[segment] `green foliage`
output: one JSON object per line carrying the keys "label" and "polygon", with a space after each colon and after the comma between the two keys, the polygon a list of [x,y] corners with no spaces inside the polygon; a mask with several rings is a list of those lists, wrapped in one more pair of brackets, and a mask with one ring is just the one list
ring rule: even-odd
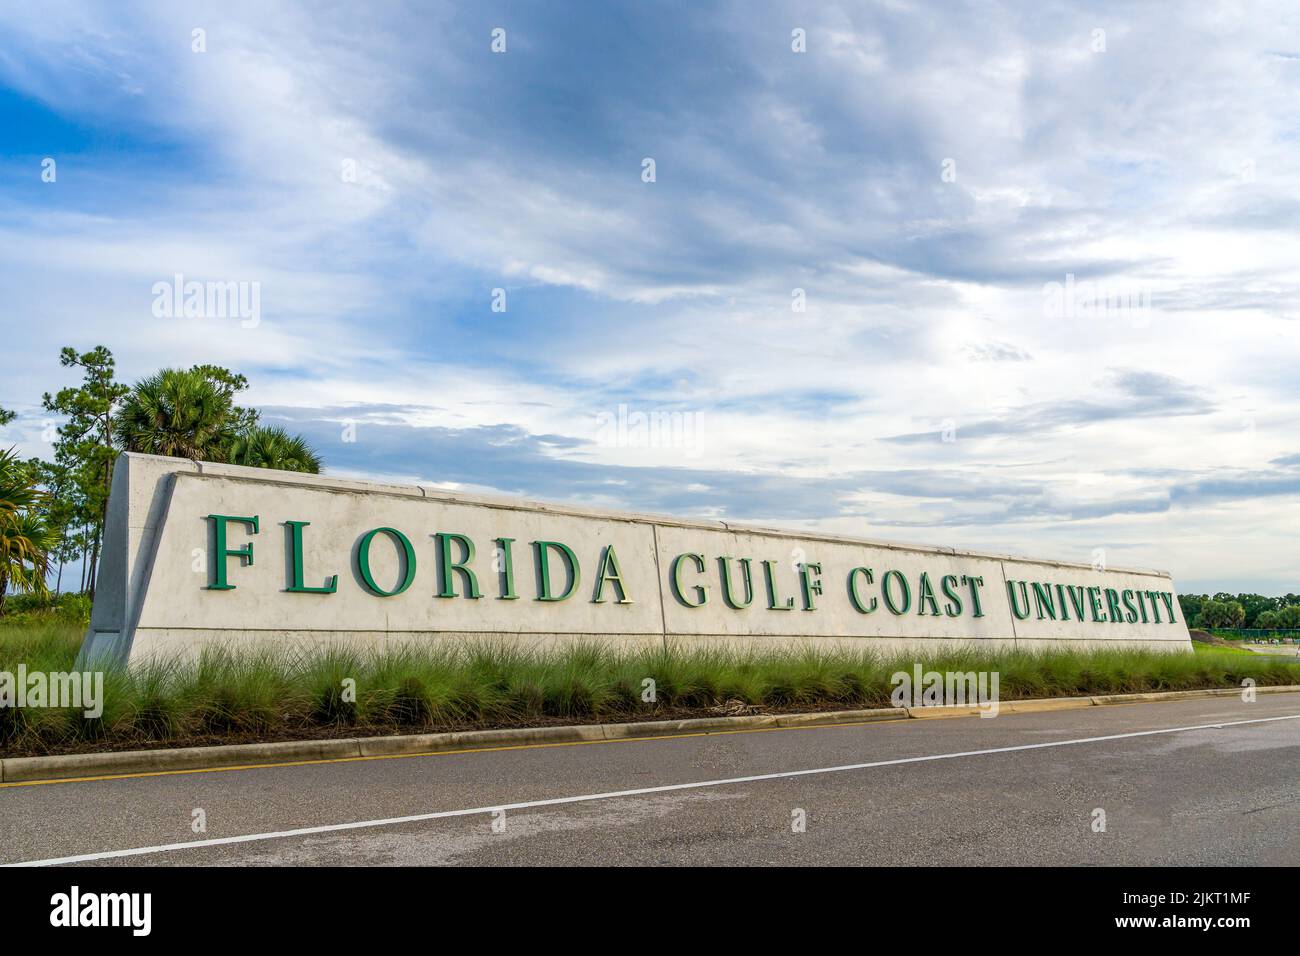
{"label": "green foliage", "polygon": [[50,550],[57,544],[57,535],[47,522],[43,509],[47,496],[38,486],[34,470],[11,450],[0,452],[0,617],[4,614],[8,588],[21,593],[45,594]]}
{"label": "green foliage", "polygon": [[53,532],[56,539],[49,552],[50,561],[66,562],[74,560],[79,553],[75,541],[69,531],[77,517],[75,487],[75,477],[72,470],[66,463],[48,462],[33,457],[27,463],[38,484],[46,495],[44,510],[46,522]]}
{"label": "green foliage", "polygon": [[[26,464],[44,497],[41,506],[27,510],[49,535],[45,542],[46,570],[54,576],[54,590],[64,590],[63,565],[81,559],[81,581],[66,583],[93,596],[115,457],[123,450],[219,462],[237,461],[262,467],[318,473],[322,460],[301,436],[291,436],[279,428],[260,428],[258,411],[235,405],[237,395],[249,386],[246,377],[221,366],[204,364],[185,369],[163,369],[130,387],[115,381],[115,359],[105,346],[81,353],[67,346],[60,351],[61,365],[82,371],[82,383],[43,395],[43,409],[62,418],[52,462],[33,459]],[[33,572],[29,563],[26,573],[10,568],[9,579],[29,581]],[[14,419],[14,414],[0,408],[0,426]]]}
{"label": "green foliage", "polygon": [[[65,486],[60,489],[60,497],[67,496],[62,512],[52,524],[64,536],[69,526],[80,527],[75,546],[80,553],[89,555],[86,578],[92,595],[111,482],[112,470],[117,451],[114,445],[114,416],[119,404],[130,389],[114,380],[115,360],[105,346],[99,346],[83,354],[66,347],[60,353],[61,366],[82,369],[83,381],[79,387],[65,387],[53,395],[45,393],[42,406],[48,411],[67,418],[58,430],[59,437],[55,444],[55,465]],[[55,545],[62,552],[64,544]]]}
{"label": "green foliage", "polygon": [[92,602],[88,595],[69,592],[57,595],[33,593],[10,596],[5,603],[5,613],[0,619],[0,626],[14,628],[20,627],[69,625],[81,628],[77,633],[84,634],[84,628],[89,624]]}
{"label": "green foliage", "polygon": [[235,392],[246,386],[246,379],[214,366],[197,366],[191,369],[164,369],[138,382],[125,398],[114,428],[114,434],[120,448],[129,451],[206,461],[225,461],[243,420],[249,413],[233,405]]}
{"label": "green foliage", "polygon": [[233,464],[315,474],[320,472],[322,464],[321,458],[302,436],[290,434],[280,427],[255,426],[235,439],[232,446],[229,461]]}
{"label": "green foliage", "polygon": [[[573,644],[546,654],[486,640],[456,644],[396,644],[372,652],[334,645],[311,651],[209,651],[193,662],[157,661],[106,673],[107,705],[102,719],[88,722],[81,714],[45,708],[0,712],[0,749],[75,749],[87,740],[130,748],[154,741],[209,740],[308,733],[426,731],[570,721],[613,721],[706,714],[739,714],[766,708],[847,708],[889,706],[892,674],[913,671],[915,657],[843,651],[665,647],[619,650],[600,644]],[[1300,661],[1198,646],[1194,655],[1127,650],[1068,653],[990,652],[972,646],[926,656],[921,662],[925,670],[999,672],[1001,700],[1237,686],[1248,676],[1262,686],[1300,683]],[[85,632],[81,627],[44,623],[22,628],[0,628],[0,670],[14,671],[20,661],[33,670],[70,670]],[[655,700],[643,698],[652,685]]]}
{"label": "green foliage", "polygon": [[1193,622],[1194,626],[1204,628],[1231,627],[1242,627],[1245,619],[1245,611],[1242,605],[1234,600],[1221,601],[1214,599],[1209,599],[1202,602],[1199,612]]}
{"label": "green foliage", "polygon": [[244,432],[256,425],[260,414],[254,409],[243,408],[233,404],[234,399],[238,392],[245,390],[248,386],[248,381],[245,376],[220,366],[205,364],[193,366],[190,373],[203,377],[226,396],[230,402],[230,427],[235,434]]}
{"label": "green foliage", "polygon": [[1182,614],[1182,619],[1190,624],[1196,621],[1202,605],[1207,598],[1203,595],[1189,594],[1179,594],[1178,600]]}
{"label": "green foliage", "polygon": [[[1226,592],[1219,592],[1212,596],[1191,594],[1178,596],[1184,620],[1195,626],[1208,626],[1262,628],[1277,626],[1300,626],[1300,596],[1292,593],[1277,597],[1270,597],[1253,593],[1230,594]],[[1230,605],[1234,603],[1241,606],[1243,612],[1242,621],[1236,624],[1196,624],[1206,604]],[[1297,622],[1290,625],[1279,625],[1260,622],[1263,615],[1276,613],[1292,615],[1287,619]],[[1213,608],[1209,619],[1218,620],[1225,618],[1225,612],[1220,608]],[[1271,617],[1264,618],[1265,622],[1275,619]],[[1228,617],[1236,616],[1233,611]]]}
{"label": "green foliage", "polygon": [[1274,610],[1267,610],[1262,612],[1255,618],[1254,627],[1264,629],[1271,629],[1286,626],[1281,623],[1282,613]]}

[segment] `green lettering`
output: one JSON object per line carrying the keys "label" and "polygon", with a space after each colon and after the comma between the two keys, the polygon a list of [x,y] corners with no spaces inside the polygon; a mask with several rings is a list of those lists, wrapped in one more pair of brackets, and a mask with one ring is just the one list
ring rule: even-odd
{"label": "green lettering", "polygon": [[1157,592],[1149,590],[1143,592],[1150,600],[1152,612],[1152,616],[1156,624],[1162,623],[1160,615],[1159,604],[1157,598]]}
{"label": "green lettering", "polygon": [[[908,611],[911,602],[910,587],[903,573],[897,570],[890,570],[884,573],[882,581],[882,594],[886,605],[890,612],[896,615],[902,615]],[[891,579],[899,581],[902,591],[902,604],[901,608],[894,602],[890,586]]]}
{"label": "green lettering", "polygon": [[978,618],[984,616],[979,595],[978,588],[984,587],[984,580],[982,576],[973,576],[961,575],[961,582],[968,585],[973,605],[973,617]]}
{"label": "green lettering", "polygon": [[1045,619],[1045,613],[1050,620],[1056,621],[1055,607],[1051,591],[1052,584],[1042,585],[1034,581],[1032,588],[1037,614],[1037,619],[1041,620]]}
{"label": "green lettering", "polygon": [[1122,601],[1126,610],[1125,620],[1129,623],[1136,623],[1138,616],[1137,611],[1133,604],[1132,600],[1134,592],[1130,589],[1124,589],[1122,592]]}
{"label": "green lettering", "polygon": [[[482,597],[475,574],[467,565],[475,558],[475,548],[472,540],[463,534],[438,532],[434,536],[439,543],[440,567],[440,589],[437,596],[441,598],[454,598],[456,594],[453,581],[453,571],[461,574],[466,598],[477,599]],[[463,556],[460,562],[452,561],[451,546],[453,540],[459,541]]]}
{"label": "green lettering", "polygon": [[[409,588],[414,579],[416,570],[416,556],[413,546],[403,533],[395,529],[386,527],[370,530],[360,540],[357,553],[358,569],[365,586],[375,595],[383,597],[395,596],[402,593]],[[371,544],[375,536],[381,533],[388,535],[399,548],[403,559],[403,576],[396,588],[391,591],[386,591],[378,586],[374,580],[370,564],[370,552]]]}
{"label": "green lettering", "polygon": [[871,586],[874,582],[872,569],[864,567],[856,567],[850,573],[848,579],[848,588],[851,601],[856,610],[865,615],[874,612],[878,606],[877,598],[873,596],[870,600],[869,605],[864,605],[857,590],[856,577],[860,574],[864,576],[867,584]]}
{"label": "green lettering", "polygon": [[945,614],[950,617],[960,616],[963,610],[963,603],[957,590],[958,580],[956,575],[949,574],[943,576],[941,580],[941,590],[946,599],[944,610]]}
{"label": "green lettering", "polygon": [[239,557],[245,566],[253,566],[253,545],[251,541],[241,548],[230,549],[227,545],[226,523],[232,521],[244,524],[251,534],[259,534],[259,519],[257,515],[246,517],[211,514],[205,517],[212,522],[213,540],[214,540],[211,583],[205,588],[211,590],[232,590],[235,586],[228,583],[226,560],[231,557]]}
{"label": "green lettering", "polygon": [[[1029,614],[1029,601],[1028,592],[1024,581],[1007,580],[1007,585],[1012,613],[1017,620],[1025,620]],[[1023,611],[1016,595],[1016,587],[1019,583],[1020,594],[1023,601]]]}
{"label": "green lettering", "polygon": [[617,590],[618,598],[616,604],[630,604],[634,603],[626,597],[625,587],[622,580],[622,574],[613,545],[609,545],[603,550],[597,574],[597,581],[594,595],[592,599],[593,603],[603,603],[603,591],[606,581],[611,581]]}
{"label": "green lettering", "polygon": [[1106,588],[1104,591],[1110,620],[1115,623],[1122,623],[1122,615],[1120,607],[1120,601],[1118,592],[1112,588]]}
{"label": "green lettering", "polygon": [[939,616],[939,611],[934,591],[927,572],[923,571],[920,578],[920,584],[917,603],[919,616],[925,616],[928,601],[931,616]]}
{"label": "green lettering", "polygon": [[749,607],[752,603],[754,595],[751,568],[751,559],[747,558],[739,559],[744,587],[745,597],[744,602],[736,601],[730,579],[729,562],[733,559],[729,556],[720,556],[719,561],[723,600],[729,606],[734,609],[743,609]]}
{"label": "green lettering", "polygon": [[1105,622],[1106,618],[1101,615],[1100,588],[1096,586],[1091,586],[1086,588],[1091,616],[1092,622]]}
{"label": "green lettering", "polygon": [[498,546],[500,557],[499,563],[501,567],[497,567],[498,561],[494,558],[494,569],[499,573],[501,592],[498,599],[507,600],[515,600],[519,597],[514,588],[514,578],[511,545],[515,539],[502,537],[494,539]]}
{"label": "green lettering", "polygon": [[1084,600],[1085,588],[1082,586],[1067,586],[1066,590],[1076,614],[1076,619],[1083,623],[1084,620]]}
{"label": "green lettering", "polygon": [[[822,573],[822,567],[820,563],[805,563],[801,566],[800,573],[801,585],[804,604],[804,610],[809,611],[815,610],[813,595],[822,595],[823,590],[819,575]],[[811,576],[814,572],[818,577],[814,578]]]}
{"label": "green lettering", "polygon": [[[568,599],[577,589],[580,577],[580,568],[576,555],[568,546],[560,542],[539,540],[531,542],[535,549],[539,589],[537,600],[544,602],[558,602]],[[568,584],[563,594],[552,595],[549,562],[549,554],[551,549],[559,550],[566,564],[566,573]]]}
{"label": "green lettering", "polygon": [[698,584],[692,586],[696,596],[697,600],[693,603],[684,596],[680,577],[681,565],[684,560],[689,559],[695,564],[697,572],[703,572],[705,567],[705,559],[702,554],[692,553],[686,553],[676,556],[671,565],[670,581],[673,592],[680,603],[687,607],[701,607],[707,602],[707,586]]}
{"label": "green lettering", "polygon": [[322,587],[307,587],[304,583],[303,535],[302,528],[309,526],[310,522],[289,520],[283,523],[289,531],[289,551],[291,556],[292,578],[291,585],[284,590],[288,592],[299,593],[335,593],[337,589],[338,574],[331,575]]}
{"label": "green lettering", "polygon": [[765,580],[768,597],[768,610],[792,610],[794,606],[794,596],[790,597],[782,604],[778,604],[779,600],[776,589],[773,571],[774,561],[766,560],[761,562],[764,568]]}

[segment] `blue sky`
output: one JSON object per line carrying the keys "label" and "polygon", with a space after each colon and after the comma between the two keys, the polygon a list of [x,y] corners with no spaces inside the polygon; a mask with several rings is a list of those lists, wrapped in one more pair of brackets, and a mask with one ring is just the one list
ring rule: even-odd
{"label": "blue sky", "polygon": [[[128,381],[165,366],[217,361],[245,372],[266,418],[309,434],[337,474],[1036,555],[1171,569],[1181,589],[1299,591],[1300,348],[1298,344],[1300,24],[1286,3],[1106,4],[463,3],[459,4],[71,3],[0,8],[0,286],[6,359],[0,402],[20,415],[0,436],[28,454],[48,453],[39,395],[72,379],[56,360],[60,345],[109,345]],[[156,316],[153,286],[174,277],[257,285],[258,319]],[[493,29],[505,30],[506,52],[491,50]]]}

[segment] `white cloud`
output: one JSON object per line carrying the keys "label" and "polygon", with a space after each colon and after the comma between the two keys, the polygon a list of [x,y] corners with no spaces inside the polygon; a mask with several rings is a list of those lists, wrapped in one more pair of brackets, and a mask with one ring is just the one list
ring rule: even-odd
{"label": "white cloud", "polygon": [[[660,46],[609,33],[599,11],[565,24],[511,9],[511,53],[494,58],[478,18],[457,7],[334,9],[235,3],[185,9],[169,5],[18,7],[1,12],[0,81],[78,127],[116,130],[62,163],[58,192],[8,194],[0,223],[7,351],[22,357],[0,391],[0,403],[25,412],[16,432],[31,442],[39,393],[59,383],[58,346],[110,344],[129,379],[163,364],[226,362],[254,379],[253,402],[294,408],[387,407],[372,424],[464,429],[505,425],[576,440],[545,453],[572,462],[830,479],[881,472],[955,476],[952,495],[903,493],[862,482],[851,519],[828,506],[820,522],[832,530],[884,529],[944,542],[1071,556],[1100,543],[1202,582],[1221,572],[1276,581],[1291,535],[1280,496],[1173,499],[1169,490],[1227,462],[1249,471],[1295,451],[1298,252],[1293,105],[1300,79],[1298,28],[1283,4],[1194,6],[1174,21],[1154,8],[1053,4],[1040,16],[1005,5],[933,16],[899,3],[862,9],[723,4],[667,22],[649,13],[635,24]],[[176,274],[262,283],[264,322],[248,331],[152,318],[149,286]],[[621,404],[698,413],[709,435],[684,461],[679,449],[590,444],[597,415]],[[1203,405],[1196,412],[1043,419],[1067,404],[1123,405],[1114,374],[1128,368],[1184,382]],[[1066,320],[1045,313],[1043,286],[1067,275],[1151,292],[1152,312]],[[632,472],[608,483],[605,503],[638,504],[638,482]],[[808,53],[790,53],[788,21],[808,29]],[[1010,476],[1037,500],[1017,512],[1017,491],[990,489]],[[717,508],[718,484],[694,481],[701,508]],[[509,312],[489,312],[489,290],[508,287]],[[656,157],[658,182],[640,182],[640,159]],[[207,29],[208,53],[190,52],[193,26]],[[5,166],[20,166],[41,144],[26,141]],[[890,436],[929,431],[934,442],[890,443]],[[1105,53],[1089,48],[1095,28],[1106,29]],[[791,311],[792,289],[804,289],[806,312]],[[956,181],[941,178],[943,160],[955,160]]]}

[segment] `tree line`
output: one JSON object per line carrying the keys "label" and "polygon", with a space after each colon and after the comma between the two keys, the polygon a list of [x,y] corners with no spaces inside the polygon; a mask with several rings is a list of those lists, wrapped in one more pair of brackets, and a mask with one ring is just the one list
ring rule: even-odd
{"label": "tree line", "polygon": [[1179,599],[1185,620],[1189,626],[1207,628],[1218,627],[1271,629],[1300,628],[1300,595],[1289,593],[1279,598],[1250,593],[1230,594],[1226,592],[1218,592],[1212,596],[1204,594],[1181,595]]}
{"label": "tree line", "polygon": [[[99,345],[86,353],[65,346],[60,353],[61,366],[81,370],[81,384],[42,395],[42,408],[61,419],[50,460],[34,457],[23,461],[12,449],[0,452],[0,615],[9,590],[48,596],[52,576],[54,593],[62,593],[64,565],[80,562],[78,591],[93,598],[114,465],[118,453],[127,451],[317,474],[323,462],[304,438],[261,423],[258,410],[236,405],[237,395],[249,386],[245,376],[215,365],[163,369],[129,386],[116,380],[114,357],[109,349]],[[0,426],[12,422],[16,413],[0,408]]]}

